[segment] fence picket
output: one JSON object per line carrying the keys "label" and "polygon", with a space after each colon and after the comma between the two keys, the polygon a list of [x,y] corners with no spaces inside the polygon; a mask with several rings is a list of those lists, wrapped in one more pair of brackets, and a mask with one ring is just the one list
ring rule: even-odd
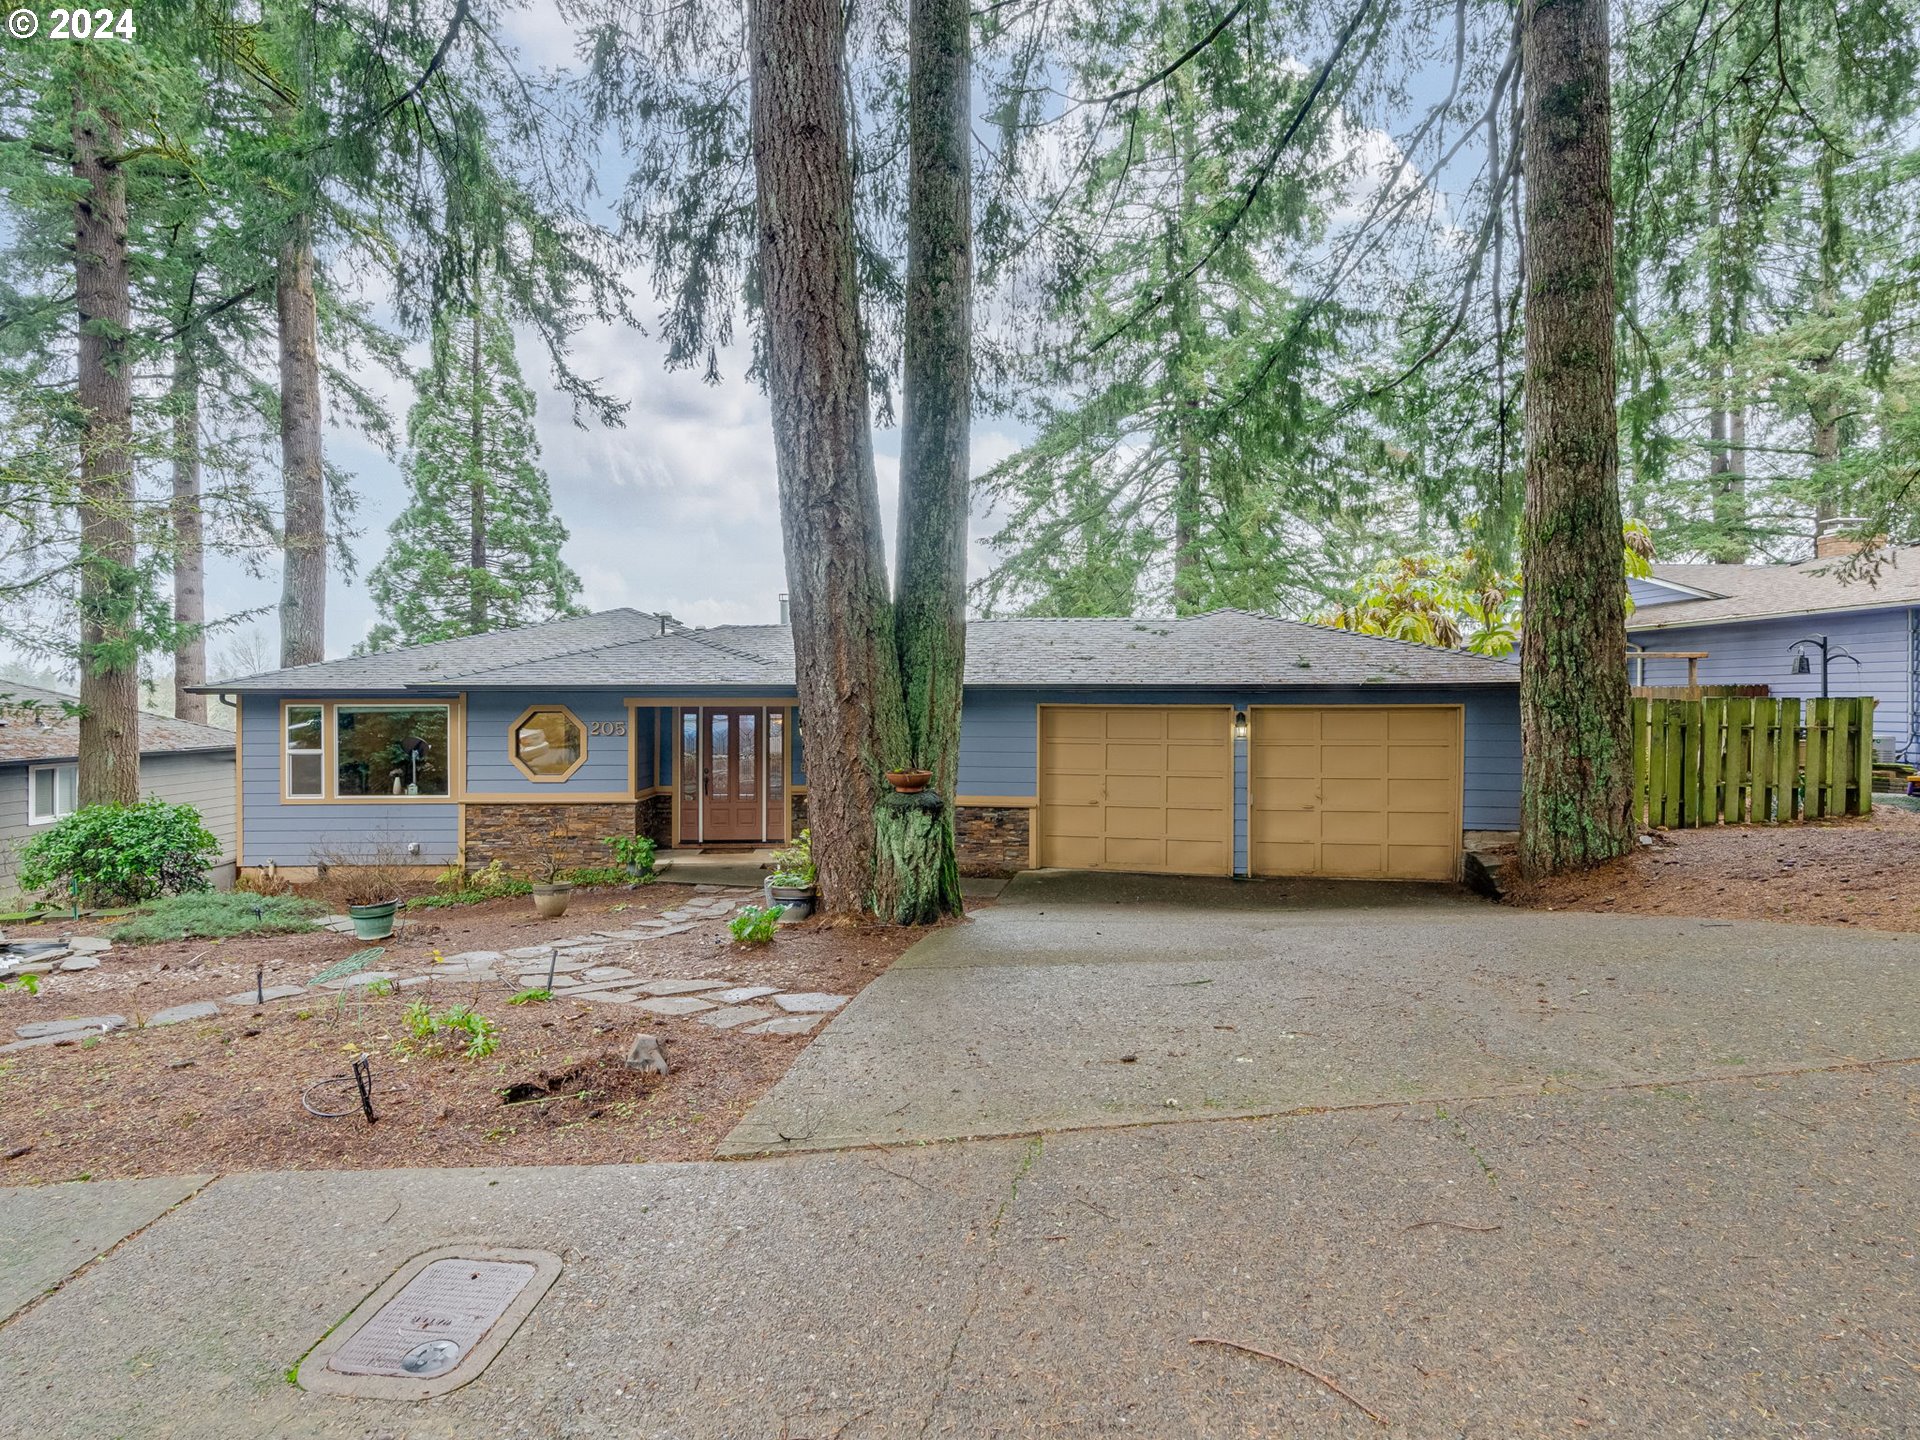
{"label": "fence picket", "polygon": [[1710,825],[1719,823],[1724,801],[1721,787],[1724,771],[1726,698],[1714,697],[1701,701],[1703,721],[1702,770],[1702,803],[1697,824]]}
{"label": "fence picket", "polygon": [[1771,823],[1773,819],[1774,787],[1775,770],[1773,752],[1777,727],[1777,706],[1765,699],[1752,700],[1753,710],[1752,780],[1751,818],[1754,823]]}
{"label": "fence picket", "polygon": [[1734,697],[1727,701],[1727,745],[1728,767],[1725,818],[1727,823],[1747,823],[1751,791],[1753,703],[1750,697]]}
{"label": "fence picket", "polygon": [[1852,697],[1802,702],[1796,699],[1716,697],[1694,700],[1634,697],[1630,710],[1635,816],[1642,824],[1673,828],[1742,823],[1768,824],[1867,812],[1871,808],[1873,699]]}
{"label": "fence picket", "polygon": [[1815,699],[1808,702],[1806,729],[1803,790],[1803,814],[1808,819],[1824,818],[1829,814],[1827,769],[1829,748],[1831,702],[1827,699]]}

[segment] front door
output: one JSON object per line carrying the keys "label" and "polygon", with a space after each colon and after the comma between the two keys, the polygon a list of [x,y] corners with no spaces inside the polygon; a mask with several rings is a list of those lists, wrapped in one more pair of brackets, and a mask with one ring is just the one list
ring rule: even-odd
{"label": "front door", "polygon": [[764,712],[756,708],[708,708],[701,711],[701,762],[703,770],[703,839],[708,842],[759,841],[765,835]]}

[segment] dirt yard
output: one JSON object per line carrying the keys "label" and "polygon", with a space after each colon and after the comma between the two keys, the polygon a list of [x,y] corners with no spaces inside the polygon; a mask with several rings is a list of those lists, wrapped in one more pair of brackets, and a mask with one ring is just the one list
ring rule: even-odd
{"label": "dirt yard", "polygon": [[1920,813],[1885,806],[1862,818],[1794,825],[1656,832],[1653,845],[1588,873],[1524,887],[1509,895],[1510,903],[1535,908],[1772,921],[1816,925],[1849,925],[1882,930],[1920,931]]}
{"label": "dirt yard", "polygon": [[[692,1015],[663,1016],[600,995],[508,1005],[538,961],[504,959],[490,980],[448,975],[435,957],[511,950],[643,924],[664,912],[715,897],[665,883],[634,890],[580,891],[565,918],[541,921],[524,898],[417,913],[375,963],[395,981],[336,990],[316,988],[262,1005],[227,1003],[256,986],[256,967],[265,964],[265,987],[305,985],[326,968],[368,947],[335,933],[112,947],[95,970],[44,975],[39,995],[0,992],[0,1042],[31,1022],[97,1014],[126,1016],[128,1029],[0,1056],[0,1185],[203,1171],[630,1162],[706,1158],[747,1107],[781,1077],[810,1038],[715,1028]],[[787,926],[765,947],[735,945],[720,918],[703,917],[683,932],[635,942],[612,941],[574,968],[572,983],[585,986],[584,967],[612,967],[645,981],[714,979],[741,986],[852,997],[918,937],[911,931]],[[436,1011],[467,1004],[501,1027],[498,1048],[484,1059],[409,1051],[403,1011],[416,1000]],[[371,1056],[377,1123],[367,1124],[349,1090],[321,1091],[317,1108],[357,1107],[346,1118],[315,1118],[301,1101],[313,1082],[346,1073],[357,1054]],[[622,1061],[634,1036],[657,1035],[673,1068],[664,1080],[626,1069]],[[217,1001],[218,1016],[138,1029],[157,1012],[192,1001]],[[98,927],[14,926],[11,939],[106,933]]]}

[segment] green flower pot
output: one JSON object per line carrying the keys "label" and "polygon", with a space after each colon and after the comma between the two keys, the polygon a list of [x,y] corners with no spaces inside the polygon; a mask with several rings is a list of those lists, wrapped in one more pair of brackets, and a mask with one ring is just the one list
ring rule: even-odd
{"label": "green flower pot", "polygon": [[393,932],[399,900],[369,905],[348,905],[348,912],[357,939],[369,941],[389,938]]}

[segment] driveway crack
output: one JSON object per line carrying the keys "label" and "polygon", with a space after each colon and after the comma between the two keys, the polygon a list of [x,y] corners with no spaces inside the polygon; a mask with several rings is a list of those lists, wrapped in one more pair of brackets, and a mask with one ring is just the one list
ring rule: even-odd
{"label": "driveway crack", "polygon": [[1044,1153],[1045,1136],[1034,1136],[1027,1144],[1008,1184],[1007,1189],[988,1224],[985,1239],[986,1250],[975,1283],[973,1293],[963,1313],[940,1371],[937,1385],[918,1433],[922,1440],[927,1436],[948,1391],[959,1350],[980,1306],[997,1253],[1000,1229],[1017,1197],[1022,1183]]}

